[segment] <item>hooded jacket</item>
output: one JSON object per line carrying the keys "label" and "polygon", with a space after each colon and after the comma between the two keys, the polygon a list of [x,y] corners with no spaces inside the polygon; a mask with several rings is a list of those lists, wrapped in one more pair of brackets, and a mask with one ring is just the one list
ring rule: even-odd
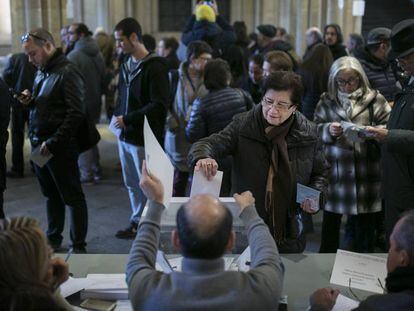
{"label": "hooded jacket", "polygon": [[99,122],[101,103],[101,96],[103,92],[103,81],[105,73],[105,64],[104,59],[95,40],[92,37],[88,36],[79,39],[75,44],[73,50],[66,56],[70,61],[74,63],[82,74],[85,80],[85,104],[88,117],[96,122]]}
{"label": "hooded jacket", "polygon": [[144,146],[143,129],[145,115],[153,132],[160,144],[163,145],[164,128],[170,93],[169,90],[168,67],[164,58],[158,56],[154,53],[150,53],[140,61],[139,65],[132,71],[129,66],[130,57],[121,65],[119,77],[118,90],[119,94],[117,104],[114,113],[115,116],[122,116],[126,127],[122,131],[119,139],[128,143],[138,146]]}

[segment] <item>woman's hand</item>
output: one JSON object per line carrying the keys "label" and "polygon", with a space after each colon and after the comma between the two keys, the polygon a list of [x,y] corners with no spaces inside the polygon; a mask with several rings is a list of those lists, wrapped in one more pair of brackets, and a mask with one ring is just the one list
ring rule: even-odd
{"label": "woman's hand", "polygon": [[329,127],[329,132],[331,136],[336,137],[337,137],[343,134],[343,130],[340,123],[336,122],[332,122]]}
{"label": "woman's hand", "polygon": [[210,180],[215,176],[217,172],[218,166],[217,162],[214,159],[210,158],[205,158],[197,161],[195,168],[196,171],[200,171],[201,170],[207,179]]}

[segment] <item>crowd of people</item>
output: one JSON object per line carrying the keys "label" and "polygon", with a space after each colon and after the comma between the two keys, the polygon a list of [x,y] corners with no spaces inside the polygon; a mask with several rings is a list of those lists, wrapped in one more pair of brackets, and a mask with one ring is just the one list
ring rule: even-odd
{"label": "crowd of people", "polygon": [[[33,29],[21,37],[23,53],[12,55],[0,81],[0,190],[0,218],[6,218],[2,200],[7,178],[24,178],[23,142],[26,122],[32,149],[50,159],[44,166],[30,162],[46,201],[48,228],[44,236],[35,221],[23,217],[3,220],[0,228],[1,270],[11,264],[12,258],[20,258],[21,272],[7,271],[0,276],[1,301],[13,307],[33,298],[51,309],[67,308],[54,290],[67,278],[67,265],[52,258],[47,243],[55,251],[61,250],[66,206],[70,209],[70,240],[74,252],[85,253],[89,211],[81,184],[94,184],[103,177],[97,144],[100,138],[96,128],[104,101],[108,120],[120,132],[117,143],[123,178],[132,210],[128,225],[114,234],[119,239],[134,239],[126,275],[134,309],[201,309],[250,308],[276,309],[282,290],[284,270],[279,253],[302,253],[306,246],[306,234],[313,231],[312,215],[322,210],[323,217],[320,253],[334,253],[339,247],[342,216],[346,216],[345,236],[346,248],[358,252],[389,251],[387,287],[389,294],[371,298],[361,304],[359,311],[375,306],[399,303],[402,311],[413,305],[412,282],[414,255],[413,215],[414,189],[414,101],[414,20],[401,21],[391,29],[381,27],[370,30],[365,38],[351,33],[345,47],[340,25],[327,24],[322,31],[314,26],[306,31],[306,50],[302,58],[297,55],[290,36],[284,28],[268,24],[257,26],[257,33],[248,35],[244,22],[229,23],[221,16],[216,1],[199,1],[188,21],[179,43],[174,37],[164,37],[157,43],[151,35],[144,35],[137,19],[125,18],[115,26],[113,36],[99,29],[93,34],[84,23],[75,23],[61,29],[61,49],[51,34],[44,28]],[[177,229],[172,236],[172,243],[183,253],[183,273],[161,274],[154,270],[163,206],[163,184],[146,170],[143,130],[144,116],[175,168],[173,196],[189,196],[193,170],[200,170],[209,180],[220,170],[224,172],[220,196],[234,196],[247,232],[252,257],[250,273],[224,273],[221,255],[233,247],[232,216],[222,203],[208,195],[195,196],[181,207],[177,215]],[[319,289],[310,298],[312,310],[331,310],[339,293],[334,289]],[[319,201],[309,196],[300,204],[295,201],[298,183],[320,191]],[[11,108],[12,168],[6,172],[5,156]],[[141,217],[148,199],[150,204],[146,217]],[[36,258],[36,265],[24,261]],[[11,281],[9,273],[20,275]],[[33,293],[33,287],[42,289]]]}

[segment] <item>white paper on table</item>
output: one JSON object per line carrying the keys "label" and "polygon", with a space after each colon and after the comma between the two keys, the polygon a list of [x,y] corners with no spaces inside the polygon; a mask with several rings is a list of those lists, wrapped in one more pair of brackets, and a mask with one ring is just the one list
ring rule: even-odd
{"label": "white paper on table", "polygon": [[213,196],[218,198],[220,193],[221,183],[222,185],[223,172],[218,170],[216,174],[212,180],[208,180],[205,176],[202,171],[198,171],[194,170],[194,172],[191,189],[190,197],[200,194],[209,194]]}
{"label": "white paper on table", "polygon": [[118,138],[119,138],[122,132],[122,130],[121,128],[117,128],[115,125],[115,121],[117,120],[116,116],[112,116],[109,126],[110,131]]}
{"label": "white paper on table", "polygon": [[246,272],[250,270],[251,258],[250,249],[249,245],[243,252],[235,261],[237,264],[239,271],[243,271]]}
{"label": "white paper on table", "polygon": [[116,308],[113,310],[118,311],[133,311],[133,309],[130,300],[117,300],[116,303]]}
{"label": "white paper on table", "polygon": [[125,274],[87,274],[87,278],[90,282],[86,288],[85,286],[85,290],[127,290],[128,288],[125,278]]}
{"label": "white paper on table", "polygon": [[[386,258],[379,257],[370,255],[351,252],[338,249],[335,259],[334,267],[331,276],[330,283],[363,290],[382,294],[383,290],[378,280],[380,280],[381,284],[385,284],[385,279],[387,274],[386,269]],[[349,283],[351,279],[351,285]]]}
{"label": "white paper on table", "polygon": [[40,149],[41,145],[40,145],[33,149],[30,156],[30,160],[34,162],[37,166],[42,167],[54,156],[50,153],[47,155],[43,155],[40,153]]}
{"label": "white paper on table", "polygon": [[64,298],[68,297],[84,289],[89,286],[91,283],[90,279],[84,278],[75,278],[69,277],[69,279],[60,286],[60,290],[61,294]]}
{"label": "white paper on table", "polygon": [[170,160],[158,142],[149,125],[147,118],[145,116],[144,123],[144,133],[145,155],[147,170],[156,177],[161,180],[164,188],[164,206],[168,208],[172,195],[173,187],[174,172],[174,168]]}
{"label": "white paper on table", "polygon": [[299,183],[297,183],[297,190],[296,203],[302,204],[305,200],[306,199],[310,199],[314,201],[315,203],[313,210],[315,211],[319,210],[320,195],[320,191],[317,190],[310,187],[308,187]]}
{"label": "white paper on table", "polygon": [[358,307],[359,306],[359,302],[349,298],[341,294],[340,293],[337,297],[336,302],[332,310],[333,311],[349,311],[354,309]]}

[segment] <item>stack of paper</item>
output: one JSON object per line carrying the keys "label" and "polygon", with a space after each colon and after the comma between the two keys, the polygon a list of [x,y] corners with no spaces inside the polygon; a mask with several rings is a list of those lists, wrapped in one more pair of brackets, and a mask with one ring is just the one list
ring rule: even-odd
{"label": "stack of paper", "polygon": [[95,299],[114,300],[119,300],[128,299],[128,288],[125,279],[125,274],[88,274],[86,279],[87,279],[89,283],[81,293],[81,299],[91,298]]}

